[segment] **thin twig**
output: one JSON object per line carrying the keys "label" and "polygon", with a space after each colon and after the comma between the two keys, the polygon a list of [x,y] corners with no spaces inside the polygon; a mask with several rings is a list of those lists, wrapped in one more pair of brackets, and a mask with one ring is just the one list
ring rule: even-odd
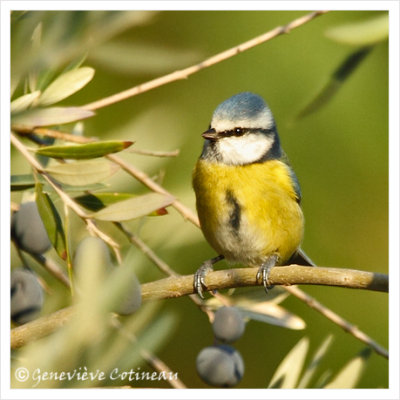
{"label": "thin twig", "polygon": [[369,346],[377,353],[388,359],[389,355],[388,351],[380,345],[370,337],[363,332],[355,325],[350,323],[344,319],[336,313],[329,309],[319,302],[314,298],[308,295],[297,287],[293,286],[294,287],[286,287],[286,290],[294,296],[306,303],[310,307],[322,314],[325,317],[336,324],[355,337]]}
{"label": "thin twig", "polygon": [[29,254],[49,272],[69,289],[71,288],[70,281],[67,275],[62,271],[61,267],[54,262],[54,261],[47,257],[41,254]]}
{"label": "thin twig", "polygon": [[[128,163],[117,156],[109,153],[106,157],[118,165],[124,170],[132,176],[141,182],[150,189],[155,192],[166,195],[170,195],[170,193],[151,179],[147,174]],[[189,208],[179,201],[175,200],[171,205],[186,219],[188,220],[198,227],[200,226],[198,218],[196,214]]]}
{"label": "thin twig", "polygon": [[123,232],[130,242],[142,251],[142,253],[146,255],[163,273],[169,276],[179,276],[179,274],[175,272],[172,268],[154,253],[154,251],[149,247],[136,235],[128,230],[123,224],[119,222],[113,223]]}
{"label": "thin twig", "polygon": [[[115,223],[118,228],[125,234],[129,241],[142,251],[142,253],[148,257],[160,270],[160,271],[169,276],[173,277],[177,277],[182,276],[176,272],[165,262],[145,243],[136,235],[131,232],[121,223]],[[214,318],[214,312],[207,307],[201,299],[196,295],[192,294],[188,296],[203,312],[207,314],[209,320],[212,322]]]}
{"label": "thin twig", "polygon": [[178,149],[171,151],[160,151],[146,150],[140,149],[132,148],[126,151],[129,153],[133,153],[141,155],[157,157],[162,157],[160,158],[167,157],[177,157],[179,154],[179,149]]}
{"label": "thin twig", "polygon": [[12,130],[22,136],[31,136],[33,132],[35,135],[39,135],[61,140],[66,141],[83,144],[85,143],[92,142],[98,140],[95,138],[91,138],[80,136],[65,132],[53,129],[37,127],[33,129],[29,127],[23,126],[13,125]]}
{"label": "thin twig", "polygon": [[319,16],[329,11],[315,11],[299,18],[286,25],[277,27],[272,30],[234,47],[217,54],[197,64],[184,69],[180,70],[174,72],[126,90],[83,106],[81,108],[88,110],[96,110],[110,105],[140,94],[171,82],[187,78],[191,75],[214,65],[245,51],[270,40],[280,35],[289,33],[290,31],[307,23]]}

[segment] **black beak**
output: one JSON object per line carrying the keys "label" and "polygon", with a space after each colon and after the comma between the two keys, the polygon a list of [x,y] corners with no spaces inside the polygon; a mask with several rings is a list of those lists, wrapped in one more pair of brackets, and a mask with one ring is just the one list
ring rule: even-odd
{"label": "black beak", "polygon": [[203,138],[207,139],[211,141],[216,141],[218,139],[218,135],[214,128],[211,128],[209,129],[203,133],[202,134]]}

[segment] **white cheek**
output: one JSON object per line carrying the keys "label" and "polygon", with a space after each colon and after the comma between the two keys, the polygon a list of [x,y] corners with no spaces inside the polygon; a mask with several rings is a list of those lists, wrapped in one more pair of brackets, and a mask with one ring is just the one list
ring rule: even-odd
{"label": "white cheek", "polygon": [[274,140],[272,137],[268,137],[264,135],[244,135],[246,136],[234,137],[234,136],[221,139],[216,143],[223,162],[227,164],[245,164],[254,162],[258,160],[268,152],[271,148]]}

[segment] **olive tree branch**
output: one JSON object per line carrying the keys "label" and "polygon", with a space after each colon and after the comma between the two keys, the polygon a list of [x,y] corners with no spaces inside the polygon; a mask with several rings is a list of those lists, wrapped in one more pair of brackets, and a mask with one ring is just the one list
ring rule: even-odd
{"label": "olive tree branch", "polygon": [[[388,291],[388,275],[355,270],[319,267],[307,267],[295,265],[272,268],[269,280],[272,285],[284,285],[292,293],[314,309],[372,348],[379,354],[388,359],[388,352],[367,335],[362,332],[354,325],[348,322],[299,289],[290,285],[305,284],[338,286],[347,288],[364,289],[384,292]],[[73,307],[68,307],[54,313],[11,330],[11,348],[18,348],[31,341],[47,335],[65,324],[73,314]],[[173,276],[152,282],[142,284],[142,300],[155,300],[180,297],[194,293],[193,282],[193,275]],[[261,286],[262,282],[256,280],[257,268],[234,268],[236,269],[213,271],[206,276],[206,284],[210,290],[249,286]]]}
{"label": "olive tree branch", "polygon": [[82,106],[83,110],[84,109],[93,111],[116,103],[145,92],[174,81],[188,78],[189,76],[239,54],[256,46],[266,42],[278,36],[289,33],[290,31],[307,23],[319,16],[329,11],[315,11],[298,18],[283,26],[279,26],[274,29],[243,43],[215,55],[199,63],[144,83],[126,90],[110,96]]}

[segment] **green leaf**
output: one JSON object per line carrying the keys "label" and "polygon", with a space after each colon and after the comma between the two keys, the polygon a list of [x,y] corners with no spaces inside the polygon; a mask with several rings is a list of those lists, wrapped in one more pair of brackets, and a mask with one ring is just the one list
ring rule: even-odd
{"label": "green leaf", "polygon": [[[43,185],[45,191],[52,190],[50,186],[46,183],[40,175],[37,180],[32,174],[24,174],[20,175],[11,175],[11,191],[15,191],[24,190],[34,187],[38,179]],[[98,183],[94,184],[88,185],[83,188],[82,186],[78,186],[63,184],[63,189],[67,191],[74,192],[81,192],[84,190],[92,190],[92,191],[104,189],[106,186],[103,184]]]}
{"label": "green leaf", "polygon": [[35,188],[36,196],[36,201],[38,208],[39,213],[42,219],[49,238],[55,249],[61,258],[65,259],[66,255],[66,247],[65,236],[63,228],[61,219],[56,208],[55,207],[48,194],[43,192],[43,184],[37,183]]}
{"label": "green leaf", "polygon": [[371,354],[371,351],[368,347],[357,356],[348,362],[330,382],[323,388],[334,389],[348,389],[355,388],[366,366],[366,364]]}
{"label": "green leaf", "polygon": [[298,114],[296,118],[300,119],[301,118],[315,112],[327,104],[333,98],[349,77],[353,75],[353,74],[365,59],[366,56],[371,52],[372,48],[371,46],[367,46],[352,52],[345,58],[335,70],[327,83],[318,93],[313,100],[304,107]]}
{"label": "green leaf", "polygon": [[157,210],[165,207],[173,203],[175,199],[171,196],[157,193],[152,193],[140,196],[139,196],[110,205],[91,215],[94,218],[105,221],[125,221],[145,216]]}
{"label": "green leaf", "polygon": [[11,102],[10,109],[11,113],[16,113],[21,112],[27,109],[39,96],[41,92],[38,90],[31,93],[29,93],[19,97]]}
{"label": "green leaf", "polygon": [[111,153],[119,152],[131,146],[134,142],[126,141],[101,141],[84,144],[50,146],[42,147],[36,150],[36,154],[38,154],[53,158],[62,159],[90,159],[104,156]]}
{"label": "green leaf", "polygon": [[[300,330],[305,328],[306,324],[303,319],[291,313],[277,304],[282,301],[288,296],[288,292],[281,292],[274,290],[275,293],[268,294],[268,298],[263,291],[255,291],[247,293],[244,295],[234,295],[230,297],[230,304],[240,309],[244,317],[250,319],[283,327],[296,330]],[[224,305],[218,298],[212,297],[206,301],[207,306],[214,310]]]}
{"label": "green leaf", "polygon": [[62,72],[62,74],[66,73],[66,72],[78,69],[85,61],[89,53],[85,52],[83,54],[73,60],[66,66]]}
{"label": "green leaf", "polygon": [[333,340],[333,336],[329,335],[323,342],[314,354],[312,359],[301,379],[298,385],[298,388],[306,388],[309,384],[317,369],[324,357]]}
{"label": "green leaf", "polygon": [[43,92],[38,101],[38,105],[44,106],[56,103],[70,96],[81,89],[93,78],[95,70],[89,67],[84,67],[66,72],[61,75],[52,82]]}
{"label": "green leaf", "polygon": [[29,174],[23,174],[21,175],[12,175],[10,178],[11,191],[16,191],[25,190],[34,187],[36,183],[34,178],[33,175]]}
{"label": "green leaf", "polygon": [[12,117],[12,125],[17,125],[29,128],[44,126],[60,125],[88,118],[94,115],[94,112],[76,107],[53,107],[51,108],[40,108],[27,110]]}
{"label": "green leaf", "polygon": [[74,198],[75,201],[84,207],[92,211],[97,211],[111,204],[129,199],[136,197],[137,196],[127,193],[114,193],[116,192],[110,193],[104,192],[102,193],[93,194],[91,193],[82,195]]}
{"label": "green leaf", "polygon": [[288,329],[299,330],[305,329],[306,325],[305,321],[299,317],[278,305],[273,304],[269,304],[266,302],[263,304],[254,304],[245,306],[237,305],[237,306],[242,312],[245,317],[262,322],[267,323],[274,325],[283,327]]}
{"label": "green leaf", "polygon": [[[42,32],[42,22],[39,22],[35,28],[33,32],[31,37],[32,49],[35,52],[39,52],[40,46],[41,46]],[[28,72],[28,86],[30,91],[33,92],[37,90],[37,86],[38,74],[37,68],[34,68]]]}
{"label": "green leaf", "polygon": [[97,160],[81,161],[77,161],[69,163],[55,165],[47,168],[46,171],[58,181],[65,184],[80,186],[85,186],[103,181],[113,175],[119,168],[119,166],[105,159],[95,159]]}
{"label": "green leaf", "polygon": [[178,324],[179,320],[176,314],[171,312],[162,312],[154,322],[138,336],[137,342],[133,341],[123,354],[123,357],[119,360],[117,365],[119,366],[120,370],[130,370],[132,366],[143,362],[143,358],[141,354],[141,350],[144,349],[156,354],[161,347],[170,340],[172,335]]}
{"label": "green leaf", "polygon": [[389,34],[389,14],[385,12],[367,20],[347,24],[332,28],[326,31],[326,36],[331,39],[344,44],[364,46],[373,44],[387,39]]}
{"label": "green leaf", "polygon": [[284,388],[291,389],[295,388],[299,378],[308,351],[309,345],[309,341],[307,337],[303,337],[292,349],[286,356],[280,364],[274,374],[267,388]]}

